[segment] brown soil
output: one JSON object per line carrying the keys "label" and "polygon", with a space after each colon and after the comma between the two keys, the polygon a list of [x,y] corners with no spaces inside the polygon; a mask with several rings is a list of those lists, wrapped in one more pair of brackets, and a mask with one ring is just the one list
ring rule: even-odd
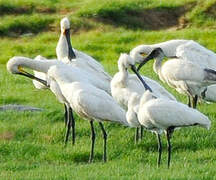
{"label": "brown soil", "polygon": [[10,140],[14,137],[14,133],[10,132],[4,132],[0,134],[0,140]]}
{"label": "brown soil", "polygon": [[183,28],[187,26],[188,22],[185,17],[185,15],[194,5],[194,3],[191,3],[184,6],[177,7],[173,8],[169,8],[163,7],[165,8],[159,8],[147,9],[136,11],[129,11],[125,12],[126,16],[122,18],[122,17],[118,19],[119,18],[106,17],[98,17],[100,16],[93,18],[97,21],[98,21],[116,26],[123,26],[127,28],[131,28],[133,29],[138,28],[152,30],[156,30],[174,28],[179,29]]}
{"label": "brown soil", "polygon": [[210,7],[206,9],[204,13],[205,13],[209,16],[215,18],[216,18],[216,3],[214,3],[214,4],[210,6]]}

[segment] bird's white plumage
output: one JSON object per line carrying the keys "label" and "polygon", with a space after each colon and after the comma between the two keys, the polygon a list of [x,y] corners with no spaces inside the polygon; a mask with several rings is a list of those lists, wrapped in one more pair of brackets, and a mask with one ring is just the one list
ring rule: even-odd
{"label": "bird's white plumage", "polygon": [[156,131],[160,133],[161,132],[168,129],[170,127],[181,127],[188,126],[199,125],[202,127],[209,129],[211,124],[211,123],[207,116],[196,110],[197,109],[189,108],[188,106],[178,102],[174,101],[167,100],[160,98],[155,98],[154,94],[148,91],[143,94],[143,95],[140,101],[138,116],[138,119],[140,123],[141,124],[148,129]]}
{"label": "bird's white plumage", "polygon": [[[127,109],[128,103],[129,98],[134,91],[140,95],[142,95],[145,90],[142,83],[141,82],[137,77],[138,76],[129,74],[127,69],[130,68],[130,64],[134,65],[135,63],[134,61],[129,55],[125,54],[121,54],[121,55],[118,61],[118,66],[119,72],[116,73],[113,78],[111,82],[111,89],[112,95],[117,102],[125,109]],[[150,85],[150,86],[159,97],[163,97],[169,99],[176,100],[174,96],[171,94],[157,82],[151,79],[144,76],[141,77]]]}
{"label": "bird's white plumage", "polygon": [[70,105],[75,112],[82,117],[86,118],[90,120],[111,121],[121,123],[127,125],[128,125],[125,116],[125,112],[109,94],[102,90],[97,88],[94,86],[90,84],[82,82],[75,82],[71,83],[66,80],[64,76],[59,76],[55,73],[52,72],[54,71],[49,71],[48,74],[49,77],[57,82],[64,96],[70,104]]}
{"label": "bird's white plumage", "polygon": [[[43,80],[47,81],[47,75],[45,73],[36,71],[32,71],[34,72],[34,76]],[[33,84],[34,85],[36,89],[47,89],[48,87],[41,83],[35,80],[32,80]],[[46,58],[40,55],[37,56],[33,59],[38,60],[46,60]]]}
{"label": "bird's white plumage", "polygon": [[139,127],[140,125],[139,120],[138,122],[138,118],[137,116],[139,107],[140,97],[141,99],[140,95],[139,95],[136,93],[132,93],[130,97],[129,96],[128,105],[128,109],[126,113],[126,117],[128,124],[132,127]]}
{"label": "bird's white plumage", "polygon": [[70,28],[70,23],[68,18],[66,17],[62,19],[60,23],[61,31],[65,31],[63,30],[68,29]]}
{"label": "bird's white plumage", "polygon": [[167,57],[171,57],[176,56],[176,52],[177,48],[181,45],[183,45],[191,41],[189,40],[170,40],[161,43],[148,45],[141,45],[137,46],[130,51],[130,56],[138,61],[142,61],[143,57],[140,53],[148,54],[154,49],[160,47],[164,52],[164,53]]}
{"label": "bird's white plumage", "polygon": [[163,53],[164,52],[159,52],[161,53],[156,59],[153,66],[154,71],[157,73],[162,81],[167,83],[170,86],[174,88],[180,93],[181,93],[193,96],[196,95],[201,96],[201,94],[207,86],[214,84],[216,84],[216,74],[212,73],[210,73],[203,68],[203,67],[198,64],[179,58],[171,59],[167,61],[162,65]]}
{"label": "bird's white plumage", "polygon": [[210,50],[202,46],[198,43],[194,41],[189,41],[189,42],[183,45],[181,45],[177,48],[176,52],[176,56],[184,60],[192,62],[201,66],[204,68],[208,68],[216,70],[216,54]]}

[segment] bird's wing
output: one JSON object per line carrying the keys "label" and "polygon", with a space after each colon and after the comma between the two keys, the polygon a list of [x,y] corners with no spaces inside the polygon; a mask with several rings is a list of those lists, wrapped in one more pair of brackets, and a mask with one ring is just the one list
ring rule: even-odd
{"label": "bird's wing", "polygon": [[176,98],[170,93],[162,86],[157,82],[147,77],[143,77],[147,84],[151,87],[153,91],[156,95],[156,96],[161,98],[165,98],[176,101]]}
{"label": "bird's wing", "polygon": [[[162,86],[157,82],[156,81],[145,76],[142,76],[143,80],[149,85],[147,86],[150,86],[153,91],[157,96],[157,97],[166,98],[171,100],[175,100],[177,99]],[[131,91],[132,92],[136,92],[140,95],[142,95],[145,91],[145,89],[143,85],[139,79],[138,79],[136,75],[130,75],[129,79],[129,83]]]}
{"label": "bird's wing", "polygon": [[86,64],[86,66],[90,67],[93,71],[94,70],[95,73],[98,73],[99,76],[103,76],[106,79],[110,81],[111,80],[111,76],[106,72],[105,71],[103,67],[100,63],[90,56],[80,51],[74,49],[75,51],[75,55],[76,53],[77,57],[84,60]]}
{"label": "bird's wing", "polygon": [[176,51],[176,56],[182,59],[188,61],[192,61],[190,62],[198,64],[201,66],[205,68],[216,69],[216,54],[210,50],[202,46],[194,41],[193,42],[192,40],[187,43],[179,46]]}
{"label": "bird's wing", "polygon": [[166,129],[171,126],[177,127],[194,125],[199,124],[199,125],[204,127],[209,128],[211,123],[207,116],[206,116],[197,110],[192,108],[190,108],[186,105],[178,102],[161,99],[156,99],[148,102],[144,105],[147,115],[155,126],[159,128]]}
{"label": "bird's wing", "polygon": [[212,102],[216,102],[216,85],[210,85],[212,86],[208,86],[206,91],[204,92],[202,93],[204,93],[202,97],[204,100]]}
{"label": "bird's wing", "polygon": [[[91,118],[92,119],[107,121],[111,121],[121,123],[125,124],[126,120],[126,113],[117,103],[113,98],[104,91],[94,87],[95,86],[89,85],[91,84],[76,83],[79,84],[80,88],[74,96],[78,105],[83,112],[86,116]],[[74,99],[72,100],[73,102],[71,103],[74,103]]]}
{"label": "bird's wing", "polygon": [[161,72],[163,77],[167,82],[168,83],[174,81],[188,81],[199,82],[203,81],[203,80],[205,76],[204,69],[197,64],[184,60],[175,59],[169,60],[163,64]]}

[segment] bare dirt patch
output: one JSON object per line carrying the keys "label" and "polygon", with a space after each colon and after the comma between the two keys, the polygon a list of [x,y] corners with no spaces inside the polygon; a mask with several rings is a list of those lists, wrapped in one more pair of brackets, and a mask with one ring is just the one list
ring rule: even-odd
{"label": "bare dirt patch", "polygon": [[118,12],[113,11],[105,12],[100,16],[100,14],[99,14],[95,17],[92,18],[98,21],[116,26],[123,26],[127,28],[135,29],[140,28],[140,29],[155,30],[174,28],[174,27],[178,29],[186,27],[188,22],[185,17],[185,15],[194,5],[194,3],[191,3],[184,6],[174,7],[166,7],[149,9],[137,10],[126,10],[122,9],[122,16],[119,16]]}
{"label": "bare dirt patch", "polygon": [[204,12],[205,14],[211,17],[216,18],[216,3],[214,3],[214,4],[207,8]]}
{"label": "bare dirt patch", "polygon": [[9,140],[13,139],[14,135],[14,133],[13,132],[9,132],[8,131],[0,133],[0,140]]}

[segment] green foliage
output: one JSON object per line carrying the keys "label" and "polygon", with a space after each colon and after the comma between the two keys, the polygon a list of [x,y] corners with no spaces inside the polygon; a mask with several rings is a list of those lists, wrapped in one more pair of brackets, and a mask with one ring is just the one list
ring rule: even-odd
{"label": "green foliage", "polygon": [[191,25],[200,27],[201,25],[202,27],[215,28],[216,26],[215,22],[216,14],[216,1],[214,0],[209,0],[203,1],[199,0],[196,5],[188,15],[187,14],[188,19],[191,23]]}
{"label": "green foliage", "polygon": [[9,35],[11,35],[11,33],[17,34],[30,33],[37,33],[43,30],[48,29],[48,26],[54,21],[53,17],[47,16],[43,16],[36,14],[32,15],[28,15],[12,16],[3,16],[5,17],[1,18],[0,31],[0,36]]}

